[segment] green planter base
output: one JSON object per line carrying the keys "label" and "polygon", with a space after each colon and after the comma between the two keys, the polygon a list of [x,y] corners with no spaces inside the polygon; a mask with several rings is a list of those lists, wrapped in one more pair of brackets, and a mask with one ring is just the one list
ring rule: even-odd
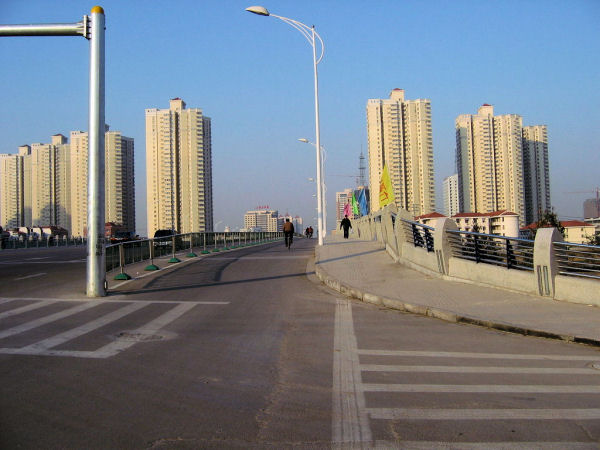
{"label": "green planter base", "polygon": [[197,254],[193,252],[191,252],[187,254],[186,257],[190,258],[197,257]]}
{"label": "green planter base", "polygon": [[207,250],[204,250],[200,253],[205,254],[211,253]]}
{"label": "green planter base", "polygon": [[212,250],[212,252],[219,252],[220,250],[215,248],[215,249]]}
{"label": "green planter base", "polygon": [[114,280],[128,280],[132,279],[132,277],[126,273],[118,273],[114,278]]}
{"label": "green planter base", "polygon": [[173,257],[167,262],[170,263],[176,263],[181,262],[181,260],[175,257]]}
{"label": "green planter base", "polygon": [[153,264],[149,264],[151,265],[146,266],[145,271],[152,271],[159,270],[159,267]]}

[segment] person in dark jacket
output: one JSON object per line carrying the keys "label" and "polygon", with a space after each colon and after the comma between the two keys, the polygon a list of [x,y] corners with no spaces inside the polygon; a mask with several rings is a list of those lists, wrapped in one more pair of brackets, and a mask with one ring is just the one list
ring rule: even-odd
{"label": "person in dark jacket", "polygon": [[288,249],[291,249],[291,247],[293,239],[294,227],[292,223],[290,221],[288,217],[286,221],[283,226],[283,230],[285,238],[285,244]]}
{"label": "person in dark jacket", "polygon": [[349,234],[349,229],[353,227],[352,226],[347,214],[344,218],[340,223],[340,229],[342,229],[343,227],[344,233],[344,238],[348,240]]}

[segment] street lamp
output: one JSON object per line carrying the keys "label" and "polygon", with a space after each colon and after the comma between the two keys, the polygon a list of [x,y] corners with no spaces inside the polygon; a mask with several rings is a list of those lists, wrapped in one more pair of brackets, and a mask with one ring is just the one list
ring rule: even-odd
{"label": "street lamp", "polygon": [[[327,207],[326,196],[327,188],[324,182],[324,167],[327,153],[325,148],[321,147],[321,158],[320,162],[321,166],[322,181],[321,185],[322,193],[321,204],[323,215],[323,237],[325,237],[327,233]],[[299,138],[298,141],[316,146],[317,145],[304,138]],[[314,181],[314,179],[310,178],[308,179]]]}
{"label": "street lamp", "polygon": [[[317,176],[317,187],[318,219],[318,245],[323,245],[323,238],[325,231],[323,220],[322,200],[323,196],[323,184],[321,176],[321,157],[320,134],[319,108],[318,93],[318,77],[317,66],[322,59],[324,54],[324,44],[322,39],[316,31],[314,26],[310,27],[298,21],[288,18],[272,14],[265,8],[261,6],[253,6],[246,8],[246,11],[263,16],[269,16],[277,18],[283,21],[302,33],[312,47],[313,52],[314,85],[315,107],[316,154]],[[316,42],[317,38],[320,44],[321,53],[317,59]]]}

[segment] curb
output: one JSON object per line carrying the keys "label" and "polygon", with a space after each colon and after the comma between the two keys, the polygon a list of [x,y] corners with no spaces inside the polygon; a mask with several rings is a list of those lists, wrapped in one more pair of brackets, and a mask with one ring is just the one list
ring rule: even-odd
{"label": "curb", "polygon": [[339,280],[330,276],[323,268],[319,266],[319,261],[315,260],[315,274],[326,286],[350,298],[357,299],[364,302],[403,312],[440,319],[447,322],[480,326],[492,329],[529,336],[540,337],[600,347],[600,340],[572,335],[566,335],[544,331],[512,324],[483,319],[460,314],[454,312],[432,307],[408,303],[401,300],[388,298],[369,293],[343,283]]}

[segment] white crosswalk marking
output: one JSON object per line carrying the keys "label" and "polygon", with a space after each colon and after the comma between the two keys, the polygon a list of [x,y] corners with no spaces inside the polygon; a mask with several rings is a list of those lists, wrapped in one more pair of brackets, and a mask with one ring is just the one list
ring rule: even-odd
{"label": "white crosswalk marking", "polygon": [[[488,421],[520,421],[600,421],[600,400],[600,388],[600,371],[593,365],[600,357],[563,354],[527,354],[379,349],[358,349],[355,335],[350,302],[338,300],[334,341],[334,379],[333,448],[467,449],[472,448],[501,449],[531,449],[596,448],[597,442],[473,442],[417,441],[411,440],[387,441],[370,438],[371,420],[391,421],[390,429],[402,425],[404,434],[415,428],[414,421]],[[558,395],[586,395],[585,408],[549,407],[548,400]],[[531,408],[522,408],[518,403],[510,402],[511,394],[529,394],[533,403]],[[486,395],[477,396],[476,407],[460,407],[463,403],[474,404],[471,397],[462,397],[461,394],[489,394],[493,399],[486,405]],[[535,384],[534,377],[527,377],[527,384],[519,384],[525,374],[543,377],[546,384]],[[494,379],[491,375],[501,375],[495,379],[514,380],[516,384],[489,384]],[[428,383],[401,383],[405,379],[414,380],[416,376],[427,377]],[[465,384],[447,384],[447,380],[461,380],[460,375],[465,375]],[[391,382],[362,383],[363,377]],[[549,384],[548,380],[555,376],[559,384]],[[368,417],[367,423],[361,426],[359,418]],[[571,384],[560,384],[567,375]],[[503,398],[502,407],[496,407],[498,398]],[[369,430],[369,434],[359,434],[361,429]],[[444,397],[453,399],[444,406]],[[446,381],[435,385],[435,378]],[[342,371],[346,371],[353,376],[343,375]],[[435,394],[454,394],[445,397]],[[484,383],[475,383],[479,377]],[[502,361],[511,361],[506,366]],[[413,407],[415,402],[423,403]]]}
{"label": "white crosswalk marking", "polygon": [[[198,305],[226,305],[230,302],[210,302],[192,301],[188,302],[124,300],[66,300],[56,299],[38,300],[33,303],[18,307],[20,301],[33,299],[26,299],[0,298],[0,303],[15,302],[16,307],[0,314],[0,318],[5,320],[29,312],[40,310],[44,307],[62,302],[76,304],[61,311],[38,318],[0,331],[0,340],[19,335],[51,323],[58,322],[63,319],[69,318],[69,328],[54,335],[18,348],[5,347],[0,349],[0,354],[60,356],[87,358],[105,358],[113,356],[144,340],[142,339],[118,339],[116,335],[114,341],[95,350],[88,351],[61,349],[57,350],[56,347],[65,345],[77,338],[99,329],[137,311],[142,310],[151,304],[172,305],[170,309],[146,323],[141,323],[129,334],[136,337],[145,336],[156,337],[163,328]],[[77,317],[71,317],[79,313],[90,310],[98,306],[112,303],[125,305],[117,309],[92,320],[80,319],[84,323],[74,326],[70,322],[77,322]]]}

